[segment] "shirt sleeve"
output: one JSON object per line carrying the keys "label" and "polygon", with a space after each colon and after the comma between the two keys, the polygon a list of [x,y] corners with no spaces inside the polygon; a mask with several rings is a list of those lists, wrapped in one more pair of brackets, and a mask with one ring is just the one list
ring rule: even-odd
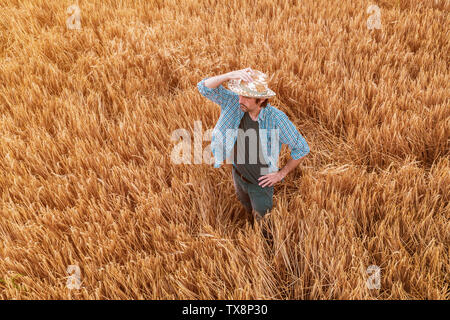
{"label": "shirt sleeve", "polygon": [[307,155],[310,151],[309,147],[306,141],[296,128],[294,124],[290,121],[285,113],[281,112],[278,119],[280,131],[280,142],[283,144],[287,144],[291,150],[291,156],[295,161]]}
{"label": "shirt sleeve", "polygon": [[222,84],[215,88],[209,88],[204,85],[204,81],[210,77],[207,77],[198,82],[197,87],[199,92],[205,97],[220,106],[222,110],[238,106],[239,103],[239,99],[237,94],[231,91],[226,89]]}

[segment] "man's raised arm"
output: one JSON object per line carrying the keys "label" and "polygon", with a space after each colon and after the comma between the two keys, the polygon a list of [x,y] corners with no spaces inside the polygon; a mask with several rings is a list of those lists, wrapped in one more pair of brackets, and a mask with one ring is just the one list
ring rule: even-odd
{"label": "man's raised arm", "polygon": [[222,109],[224,109],[233,104],[238,103],[237,95],[229,90],[225,89],[221,84],[226,81],[230,80],[239,79],[250,82],[253,81],[250,75],[251,69],[249,68],[240,70],[234,71],[212,77],[208,77],[201,80],[197,85],[199,92],[205,97],[215,103],[220,105]]}
{"label": "man's raised arm", "polygon": [[253,80],[252,79],[249,73],[252,72],[250,68],[234,71],[220,75],[208,78],[205,82],[205,86],[213,89],[215,88],[224,82],[227,81],[234,79],[241,79],[244,81],[250,82]]}
{"label": "man's raised arm", "polygon": [[205,79],[204,85],[209,88],[214,89],[216,88],[224,82],[230,80],[227,72],[224,74],[208,78]]}

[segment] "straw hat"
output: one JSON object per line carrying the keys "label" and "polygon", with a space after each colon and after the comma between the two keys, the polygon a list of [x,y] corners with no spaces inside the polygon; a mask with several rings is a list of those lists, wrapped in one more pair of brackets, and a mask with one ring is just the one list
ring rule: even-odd
{"label": "straw hat", "polygon": [[275,92],[268,88],[267,79],[267,75],[257,70],[252,70],[251,76],[253,80],[252,82],[246,82],[241,79],[237,79],[229,80],[228,85],[229,90],[246,97],[261,98],[269,98],[275,96],[276,94]]}

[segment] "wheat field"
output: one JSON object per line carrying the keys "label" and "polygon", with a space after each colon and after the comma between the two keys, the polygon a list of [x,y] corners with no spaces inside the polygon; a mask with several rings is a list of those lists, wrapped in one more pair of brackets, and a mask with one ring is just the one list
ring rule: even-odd
{"label": "wheat field", "polygon": [[[450,299],[449,263],[450,193],[449,1],[318,0],[199,1],[1,0],[0,5],[0,299]],[[201,121],[203,132],[215,126],[221,109],[199,93],[196,85],[202,78],[248,67],[270,74],[270,86],[277,94],[269,103],[286,113],[307,141],[311,150],[297,168],[275,187],[273,210],[262,223],[273,234],[272,246],[261,235],[261,225],[252,226],[235,194],[229,163],[216,170],[211,164],[176,164],[169,158],[176,143],[170,135],[181,127],[193,134],[195,121]],[[382,29],[368,27],[369,5],[378,5]],[[75,13],[67,11],[74,3],[80,10],[80,29],[69,27],[68,21]],[[379,288],[368,286],[375,274],[368,271],[369,265],[378,267]],[[278,164],[282,167],[291,155],[284,145]],[[79,288],[68,285],[78,271]]]}

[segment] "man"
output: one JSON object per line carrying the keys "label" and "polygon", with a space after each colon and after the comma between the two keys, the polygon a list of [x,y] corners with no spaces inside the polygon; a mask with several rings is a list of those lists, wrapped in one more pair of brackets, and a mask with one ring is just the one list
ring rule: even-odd
{"label": "man", "polygon": [[[232,174],[237,197],[249,213],[253,212],[254,218],[258,221],[264,217],[273,207],[273,186],[280,181],[299,164],[301,158],[310,152],[308,144],[289,119],[285,113],[267,103],[269,98],[275,96],[275,92],[268,88],[265,73],[247,68],[215,76],[202,79],[197,85],[200,94],[221,106],[221,114],[212,134],[211,149],[215,159],[214,167],[219,168],[225,158],[233,163]],[[291,150],[291,158],[282,169],[278,170],[277,163],[282,144],[287,144]],[[221,84],[229,80],[229,90],[225,89]],[[247,137],[252,143],[248,143]]]}

